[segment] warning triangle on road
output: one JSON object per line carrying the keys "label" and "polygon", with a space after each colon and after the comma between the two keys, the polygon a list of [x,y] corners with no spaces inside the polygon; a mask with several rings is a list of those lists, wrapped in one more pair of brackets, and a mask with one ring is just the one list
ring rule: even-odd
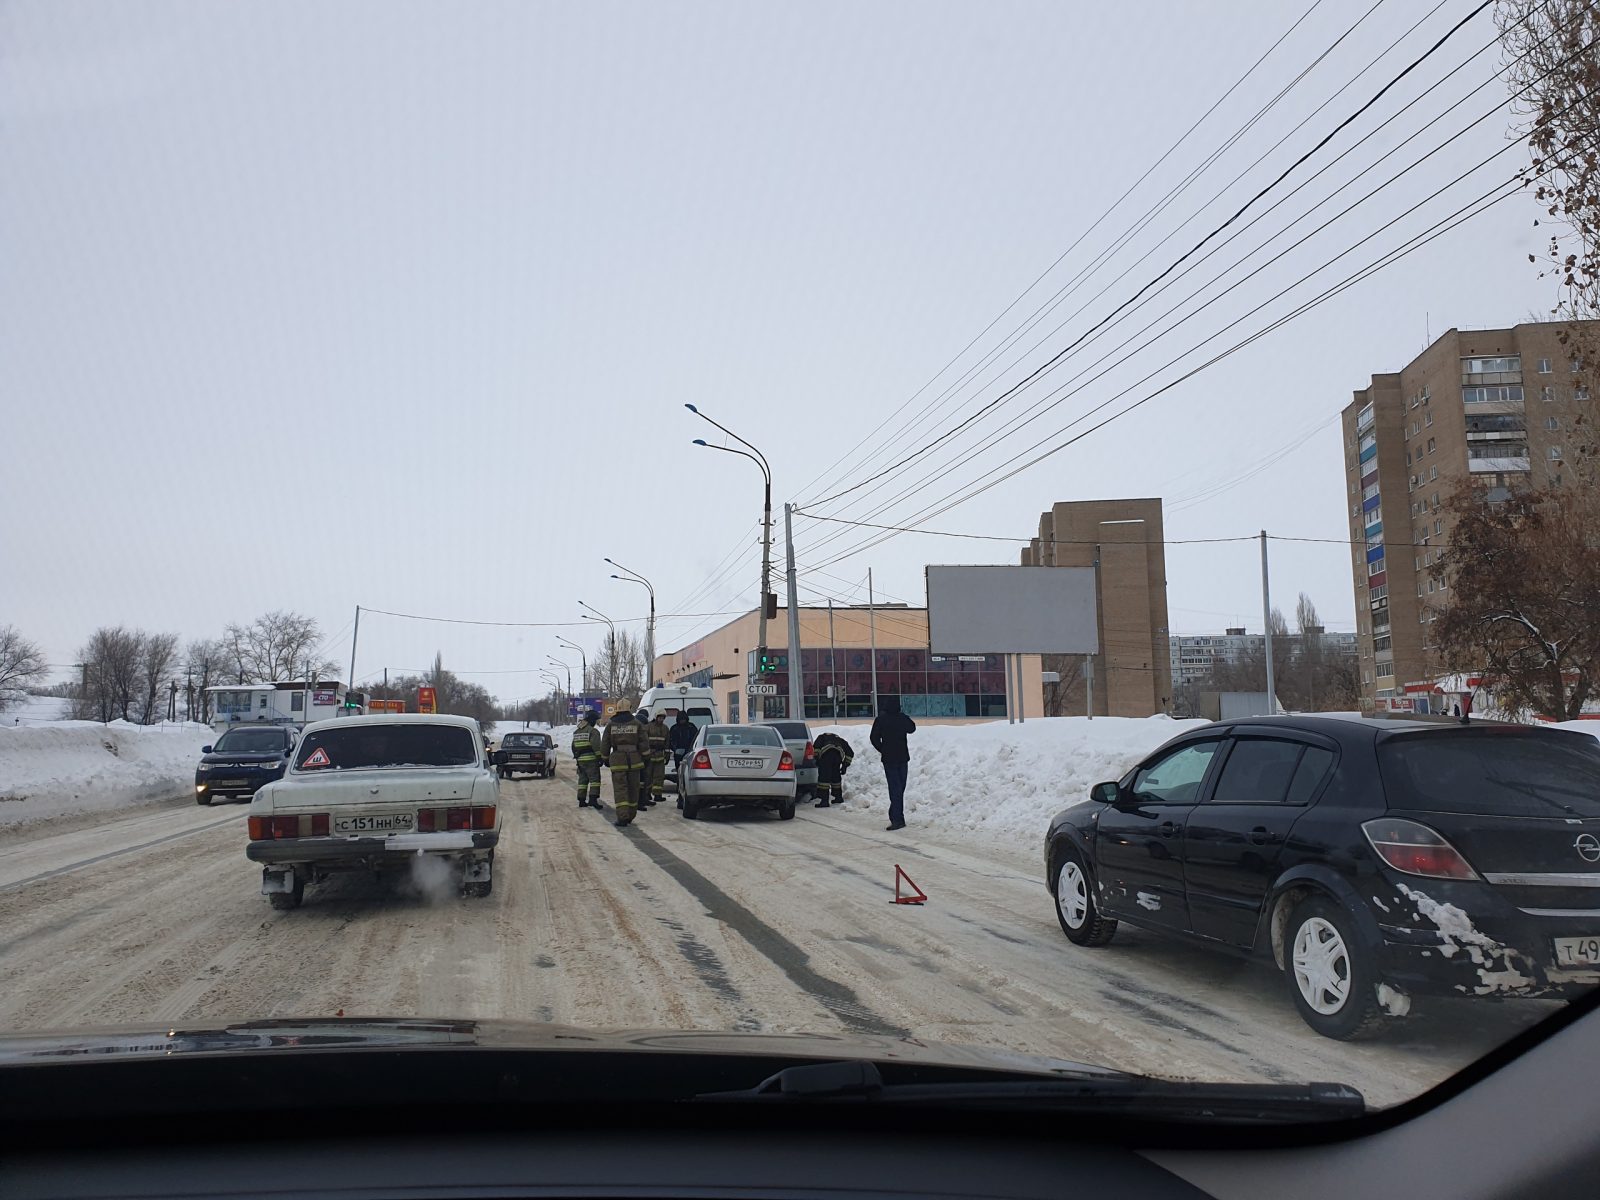
{"label": "warning triangle on road", "polygon": [[313,752],[301,765],[302,768],[326,767],[331,765],[331,761],[324,748],[318,747]]}
{"label": "warning triangle on road", "polygon": [[[928,897],[903,870],[900,865],[895,864],[895,892],[894,903],[900,905],[920,905],[926,902]],[[909,890],[910,894],[901,895],[901,886],[902,880]]]}

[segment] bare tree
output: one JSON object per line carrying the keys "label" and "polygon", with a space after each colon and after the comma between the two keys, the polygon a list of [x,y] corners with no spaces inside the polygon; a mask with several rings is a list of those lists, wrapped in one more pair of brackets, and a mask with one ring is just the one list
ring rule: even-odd
{"label": "bare tree", "polygon": [[[1523,178],[1554,223],[1543,253],[1528,256],[1544,278],[1555,280],[1558,297],[1551,313],[1570,322],[1560,335],[1586,383],[1595,384],[1593,368],[1600,356],[1600,252],[1600,98],[1600,0],[1500,0],[1496,14],[1518,133],[1527,142],[1532,158]],[[1570,432],[1566,473],[1583,486],[1596,511],[1600,513],[1600,463],[1593,422],[1578,417],[1579,427]]]}
{"label": "bare tree", "polygon": [[185,666],[193,696],[189,713],[190,719],[208,723],[211,718],[212,697],[207,688],[230,680],[225,679],[232,658],[227,645],[222,639],[197,639],[189,643],[185,657]]}
{"label": "bare tree", "polygon": [[0,626],[0,711],[26,695],[28,687],[40,680],[49,672],[43,651],[38,644],[25,637],[13,626]]}
{"label": "bare tree", "polygon": [[609,637],[599,654],[590,660],[590,676],[610,699],[637,700],[644,692],[646,671],[642,641],[624,630],[617,633],[614,639]]}
{"label": "bare tree", "polygon": [[143,690],[138,716],[140,724],[152,724],[159,720],[162,712],[157,695],[169,678],[177,660],[178,634],[148,634],[143,637],[142,651],[139,668],[143,683]]}
{"label": "bare tree", "polygon": [[1475,489],[1463,489],[1447,503],[1453,532],[1430,573],[1444,587],[1434,602],[1430,630],[1434,654],[1453,671],[1482,674],[1505,708],[1564,720],[1575,719],[1600,685],[1600,530],[1593,523],[1588,499],[1575,489],[1553,488],[1543,491],[1519,491],[1492,505]]}
{"label": "bare tree", "polygon": [[291,612],[274,611],[259,616],[247,625],[230,624],[225,629],[223,641],[241,683],[253,681],[267,682],[297,679],[306,673],[309,665],[311,673],[320,676],[336,676],[340,666],[331,659],[314,659],[322,638],[318,623],[314,618]]}
{"label": "bare tree", "polygon": [[145,634],[119,626],[97,629],[80,652],[80,658],[84,665],[87,687],[75,706],[75,717],[107,722],[114,718],[131,720],[134,705],[141,692],[141,673]]}
{"label": "bare tree", "polygon": [[1045,655],[1041,660],[1042,670],[1057,672],[1059,683],[1044,685],[1044,715],[1051,717],[1085,715],[1087,702],[1083,658],[1077,655]]}

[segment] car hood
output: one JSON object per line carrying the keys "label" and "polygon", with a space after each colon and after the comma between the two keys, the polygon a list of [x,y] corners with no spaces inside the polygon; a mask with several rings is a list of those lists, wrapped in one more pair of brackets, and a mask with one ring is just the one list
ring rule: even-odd
{"label": "car hood", "polygon": [[210,765],[235,762],[257,764],[270,764],[284,760],[287,755],[283,752],[241,751],[242,752],[215,751],[211,753],[203,755],[200,761],[205,764]]}
{"label": "car hood", "polygon": [[707,1056],[791,1057],[936,1065],[1059,1077],[1126,1077],[1126,1073],[1088,1064],[980,1047],[929,1042],[911,1038],[795,1033],[735,1033],[659,1030],[598,1030],[562,1025],[514,1021],[350,1017],[329,1019],[279,1019],[187,1028],[169,1026],[127,1027],[0,1035],[0,1066],[66,1060],[317,1051],[463,1048],[661,1053]]}

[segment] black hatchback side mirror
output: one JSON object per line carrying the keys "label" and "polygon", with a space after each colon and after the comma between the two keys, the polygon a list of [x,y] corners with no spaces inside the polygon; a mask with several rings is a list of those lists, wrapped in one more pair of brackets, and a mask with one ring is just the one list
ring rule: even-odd
{"label": "black hatchback side mirror", "polygon": [[1092,800],[1109,805],[1116,803],[1120,797],[1120,789],[1117,781],[1099,783],[1093,786],[1090,795]]}
{"label": "black hatchback side mirror", "polygon": [[213,752],[213,745],[204,745],[201,750],[202,754],[209,754]]}

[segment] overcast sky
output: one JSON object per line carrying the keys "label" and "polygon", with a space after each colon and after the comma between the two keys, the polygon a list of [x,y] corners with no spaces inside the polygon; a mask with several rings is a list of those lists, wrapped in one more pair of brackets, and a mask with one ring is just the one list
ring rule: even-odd
{"label": "overcast sky", "polygon": [[[1127,200],[1115,202],[1310,6],[1237,3],[709,4],[12,2],[0,9],[0,361],[4,377],[0,614],[68,665],[93,627],[120,623],[195,637],[278,607],[315,614],[344,662],[354,607],[497,622],[577,622],[580,597],[617,619],[643,616],[645,591],[608,579],[607,554],[652,578],[664,612],[717,613],[755,604],[760,475],[752,463],[689,444],[717,433],[682,407],[691,401],[767,452],[776,501],[813,502],[892,463],[969,415],[1108,314],[1368,99],[1474,6],[1449,0],[1391,49],[1426,6],[1386,0],[1159,215],[1140,219],[1346,31],[1367,6],[1323,1]],[[1444,328],[1515,324],[1551,302],[1525,257],[1540,242],[1532,201],[1518,196],[1033,468],[928,522],[928,528],[1027,538],[1050,502],[1111,496],[1165,496],[1167,537],[1348,536],[1337,412],[1374,371],[1397,370]],[[1458,66],[1457,74],[1208,261],[1031,387],[908,467],[892,486],[812,507],[847,518],[902,524],[939,496],[994,477],[1035,442],[1131,387],[1115,412],[1507,179],[1526,158],[1518,147],[1251,318],[1247,313],[1507,143],[1509,116],[1498,113],[1295,251],[1283,247],[1506,99],[1484,13],[1250,212],[1253,217]],[[435,652],[505,699],[532,694],[557,632],[596,645],[592,630],[455,626],[364,616],[356,675],[427,665]],[[853,598],[869,566],[885,595],[919,603],[926,562],[1016,562],[1015,544],[905,535],[835,563],[864,533],[798,521],[804,599]],[[1255,543],[1172,545],[1168,594],[1175,633],[1262,620]],[[1333,628],[1353,627],[1349,550],[1340,544],[1274,544],[1272,580],[1286,612],[1306,589]],[[1485,82],[1480,92],[1180,311],[1197,315],[1147,350],[1123,342]],[[1133,236],[1033,332],[934,407],[942,393],[1130,228]],[[1110,208],[1110,215],[933,387],[910,399]],[[984,438],[1053,401],[1062,381],[1082,389],[986,452]],[[657,643],[673,649],[721,618],[663,620]],[[1263,271],[1203,309],[1199,302],[1264,262]],[[876,510],[927,475],[924,490]]]}

